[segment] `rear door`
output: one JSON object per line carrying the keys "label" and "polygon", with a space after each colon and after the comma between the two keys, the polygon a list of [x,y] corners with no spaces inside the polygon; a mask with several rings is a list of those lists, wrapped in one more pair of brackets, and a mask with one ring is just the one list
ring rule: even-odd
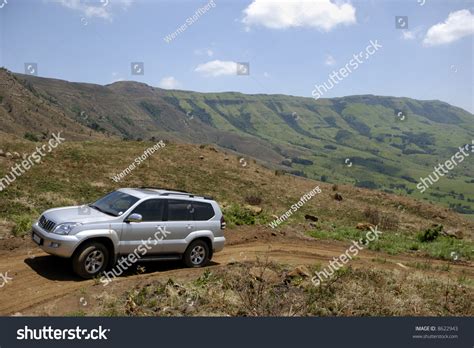
{"label": "rear door", "polygon": [[162,242],[162,253],[183,253],[187,246],[185,239],[189,234],[195,230],[195,227],[193,219],[193,210],[192,201],[181,199],[167,199],[167,204],[164,217],[165,220],[163,224],[167,233]]}

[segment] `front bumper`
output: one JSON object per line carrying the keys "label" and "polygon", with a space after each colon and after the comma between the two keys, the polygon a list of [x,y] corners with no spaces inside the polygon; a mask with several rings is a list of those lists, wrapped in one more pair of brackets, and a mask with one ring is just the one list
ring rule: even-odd
{"label": "front bumper", "polygon": [[38,225],[38,221],[32,225],[32,236],[33,242],[37,245],[43,250],[48,253],[54,255],[67,258],[71,257],[78,244],[80,243],[79,239],[73,235],[60,235],[47,232]]}

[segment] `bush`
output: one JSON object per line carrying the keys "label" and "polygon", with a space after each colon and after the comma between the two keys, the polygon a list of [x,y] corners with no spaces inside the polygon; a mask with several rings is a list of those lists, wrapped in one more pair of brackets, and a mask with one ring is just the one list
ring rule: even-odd
{"label": "bush", "polygon": [[246,196],[245,198],[245,202],[251,205],[260,205],[262,203],[262,199],[260,197],[251,195],[252,196]]}
{"label": "bush", "polygon": [[363,181],[357,181],[355,184],[356,187],[371,189],[377,189],[379,186],[375,183],[369,180],[365,180]]}
{"label": "bush", "polygon": [[15,225],[12,231],[15,236],[21,236],[27,233],[31,230],[32,226],[33,220],[30,215],[18,215],[20,216],[15,216],[11,219],[14,221]]}
{"label": "bush", "polygon": [[236,204],[234,204],[224,210],[224,215],[227,222],[230,226],[235,225],[255,225],[255,215],[250,211]]}
{"label": "bush", "polygon": [[391,230],[393,231],[398,229],[399,224],[399,220],[397,215],[393,214],[382,214],[379,226],[380,226],[382,230]]}
{"label": "bush", "polygon": [[423,232],[422,232],[418,235],[418,239],[422,242],[431,242],[437,239],[440,233],[443,229],[443,225],[437,225],[427,229]]}
{"label": "bush", "polygon": [[34,142],[38,142],[39,140],[37,136],[31,133],[27,132],[24,134],[24,138],[27,140]]}
{"label": "bush", "polygon": [[313,161],[306,159],[295,157],[293,159],[292,157],[292,162],[297,164],[306,165],[312,165],[314,164]]}
{"label": "bush", "polygon": [[378,225],[380,222],[380,213],[378,209],[370,207],[367,207],[364,212],[364,215],[368,222],[374,225]]}

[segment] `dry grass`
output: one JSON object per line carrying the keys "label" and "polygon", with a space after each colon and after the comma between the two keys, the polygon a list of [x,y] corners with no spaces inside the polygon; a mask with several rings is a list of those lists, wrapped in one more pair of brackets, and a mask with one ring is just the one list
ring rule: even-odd
{"label": "dry grass", "polygon": [[117,298],[109,297],[101,303],[101,315],[164,316],[453,316],[470,316],[474,314],[472,305],[474,296],[471,288],[458,281],[444,281],[424,276],[417,272],[413,273],[394,271],[345,269],[340,271],[331,279],[316,288],[311,282],[309,276],[294,274],[291,269],[269,262],[258,261],[250,263],[237,263],[218,270],[206,270],[200,277],[190,281],[180,282],[170,279],[166,282],[155,281],[144,286],[138,286]]}
{"label": "dry grass", "polygon": [[399,226],[399,218],[397,213],[393,212],[390,213],[382,212],[377,208],[368,206],[364,211],[364,215],[368,222],[374,225],[379,226],[382,230],[389,231],[396,231]]}

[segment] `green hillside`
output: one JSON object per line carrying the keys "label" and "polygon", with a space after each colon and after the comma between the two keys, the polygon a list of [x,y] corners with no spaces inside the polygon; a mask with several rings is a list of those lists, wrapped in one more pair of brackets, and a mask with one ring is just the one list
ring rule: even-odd
{"label": "green hillside", "polygon": [[[98,134],[136,140],[167,139],[195,143],[212,143],[244,155],[253,157],[274,167],[298,175],[334,183],[350,183],[360,187],[372,188],[402,195],[409,195],[439,203],[465,214],[474,214],[474,156],[467,158],[422,194],[416,187],[418,181],[432,173],[433,167],[451,158],[461,146],[472,143],[474,136],[474,115],[440,101],[421,101],[412,99],[367,95],[315,100],[308,98],[279,95],[246,95],[238,93],[201,93],[158,89],[136,82],[120,82],[103,86],[27,76],[16,74],[15,79],[38,97],[63,113],[65,117]],[[6,93],[4,102],[10,97]]]}

